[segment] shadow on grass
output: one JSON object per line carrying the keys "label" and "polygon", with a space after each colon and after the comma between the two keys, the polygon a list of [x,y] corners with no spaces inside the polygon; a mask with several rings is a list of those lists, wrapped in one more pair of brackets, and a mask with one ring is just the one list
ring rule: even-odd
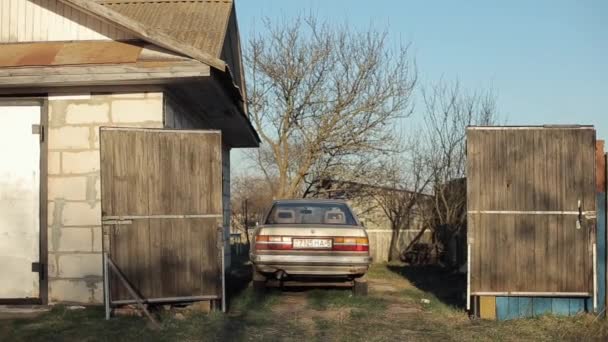
{"label": "shadow on grass", "polygon": [[393,265],[387,265],[389,270],[407,279],[413,285],[422,291],[430,293],[446,305],[463,309],[465,306],[466,280],[466,276],[463,274],[456,273],[451,270],[438,266],[425,266]]}

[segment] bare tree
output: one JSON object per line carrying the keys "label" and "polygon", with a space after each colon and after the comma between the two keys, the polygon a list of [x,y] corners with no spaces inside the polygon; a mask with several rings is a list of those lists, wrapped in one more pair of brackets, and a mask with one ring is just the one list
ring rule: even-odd
{"label": "bare tree", "polygon": [[[435,239],[443,245],[456,233],[462,231],[466,223],[466,184],[464,180],[466,169],[466,127],[472,125],[487,125],[498,124],[500,120],[496,105],[496,96],[491,92],[485,92],[467,93],[461,89],[459,82],[451,83],[440,82],[435,86],[422,92],[425,107],[423,136],[424,142],[429,152],[425,161],[430,173],[434,196],[432,207],[432,214]],[[436,249],[441,247],[438,243]]]}
{"label": "bare tree", "polygon": [[395,50],[388,47],[385,33],[371,29],[361,32],[347,26],[334,26],[307,16],[275,23],[266,20],[263,33],[253,38],[246,50],[245,60],[247,67],[251,118],[262,139],[262,147],[253,153],[253,157],[263,173],[276,198],[308,196],[316,183],[325,178],[353,180],[364,178],[385,154],[393,151],[394,137],[392,127],[395,119],[409,115],[410,98],[415,82],[415,71],[410,60],[407,46],[402,46]]}
{"label": "bare tree", "polygon": [[231,227],[237,231],[244,233],[246,237],[246,244],[250,245],[248,230],[258,222],[262,221],[272,202],[272,193],[264,179],[258,176],[246,175],[241,175],[233,179],[231,183],[231,208],[232,212],[231,217]]}
{"label": "bare tree", "polygon": [[[381,173],[384,186],[374,188],[371,194],[391,224],[391,235],[388,261],[398,260],[404,251],[397,249],[401,231],[410,227],[414,220],[424,220],[425,216],[424,208],[431,196],[424,194],[431,180],[428,172],[421,146],[413,135],[406,153],[394,154],[385,165]],[[415,240],[420,238],[421,234]]]}

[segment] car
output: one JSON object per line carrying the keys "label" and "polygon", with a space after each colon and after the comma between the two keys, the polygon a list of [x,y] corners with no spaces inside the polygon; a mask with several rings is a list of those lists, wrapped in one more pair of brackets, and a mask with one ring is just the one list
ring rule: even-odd
{"label": "car", "polygon": [[319,282],[338,281],[352,285],[354,295],[367,295],[367,279],[366,274],[372,261],[370,254],[368,236],[365,229],[346,202],[338,200],[300,199],[274,201],[262,224],[257,226],[253,232],[250,259],[253,269],[253,285],[256,290],[264,290],[269,280],[278,280],[281,284],[287,281],[304,282]]}

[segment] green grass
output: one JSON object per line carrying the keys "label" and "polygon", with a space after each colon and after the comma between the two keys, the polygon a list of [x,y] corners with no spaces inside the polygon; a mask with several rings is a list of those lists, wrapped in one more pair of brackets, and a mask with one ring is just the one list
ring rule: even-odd
{"label": "green grass", "polygon": [[[350,290],[318,289],[283,293],[276,289],[261,296],[254,293],[242,271],[239,279],[233,279],[229,289],[231,296],[229,313],[184,313],[186,319],[176,320],[174,312],[164,311],[156,312],[163,329],[159,331],[151,330],[145,318],[133,317],[117,317],[105,322],[103,308],[97,307],[74,311],[58,306],[34,319],[0,320],[0,341],[245,341],[398,341],[405,340],[428,341],[503,341],[608,340],[608,322],[604,319],[597,319],[592,315],[581,315],[574,317],[560,317],[546,316],[538,318],[496,322],[470,319],[453,296],[459,292],[451,288],[459,282],[455,276],[442,274],[438,268],[409,268],[399,264],[372,266],[369,275],[371,282],[391,286],[395,291],[378,292],[371,289],[369,297],[355,297]],[[421,304],[421,298],[430,300],[430,304]]]}
{"label": "green grass", "polygon": [[380,311],[385,309],[387,305],[387,301],[385,299],[372,296],[360,297],[362,296],[353,296],[351,289],[345,290],[339,290],[331,289],[327,290],[319,289],[314,289],[307,292],[308,304],[310,308],[317,310],[324,310],[332,308],[350,308],[371,311]]}

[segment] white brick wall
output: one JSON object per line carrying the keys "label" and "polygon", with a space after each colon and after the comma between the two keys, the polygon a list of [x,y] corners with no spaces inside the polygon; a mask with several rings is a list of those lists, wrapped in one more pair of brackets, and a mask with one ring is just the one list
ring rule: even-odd
{"label": "white brick wall", "polygon": [[100,155],[99,150],[87,150],[89,151],[75,152],[66,152],[62,153],[62,163],[61,163],[63,174],[75,174],[95,172],[99,172],[100,168]]}
{"label": "white brick wall", "polygon": [[101,123],[105,123],[109,122],[109,107],[108,103],[94,104],[85,103],[81,104],[71,104],[67,106],[66,119],[66,124],[82,124]]}
{"label": "white brick wall", "polygon": [[86,201],[86,177],[82,176],[64,177],[60,177],[48,176],[48,198],[55,200],[60,199],[80,201]]}
{"label": "white brick wall", "polygon": [[102,242],[101,226],[99,130],[99,126],[145,127],[154,127],[159,128],[163,126],[163,95],[160,91],[153,93],[130,93],[83,96],[49,97],[48,176],[48,196],[49,296],[50,302],[67,302],[102,303],[102,266],[101,262]]}
{"label": "white brick wall", "polygon": [[61,173],[61,153],[59,152],[49,152],[47,156],[48,170],[48,174],[51,175],[55,175]]}
{"label": "white brick wall", "polygon": [[66,278],[75,278],[97,276],[102,278],[102,254],[98,253],[92,254],[86,254],[63,254],[58,256],[58,272],[56,276]]}
{"label": "white brick wall", "polygon": [[103,302],[103,285],[102,281],[95,282],[91,281],[69,279],[51,279],[49,282],[49,302],[72,302],[97,304]]}
{"label": "white brick wall", "polygon": [[56,149],[90,149],[89,136],[89,127],[69,127],[56,128],[49,128],[49,148]]}
{"label": "white brick wall", "polygon": [[101,226],[101,206],[100,202],[96,202],[93,207],[89,203],[83,202],[68,202],[64,204],[61,223],[66,226],[88,226],[92,225],[97,226]]}
{"label": "white brick wall", "polygon": [[112,123],[136,123],[150,121],[154,121],[153,118],[162,118],[163,112],[162,103],[159,107],[159,102],[162,99],[156,98],[149,99],[119,100],[112,101]]}
{"label": "white brick wall", "polygon": [[57,232],[50,231],[49,236],[57,235],[57,238],[51,238],[49,241],[49,250],[56,252],[92,252],[93,248],[92,244],[93,238],[93,228],[82,228],[56,228]]}

